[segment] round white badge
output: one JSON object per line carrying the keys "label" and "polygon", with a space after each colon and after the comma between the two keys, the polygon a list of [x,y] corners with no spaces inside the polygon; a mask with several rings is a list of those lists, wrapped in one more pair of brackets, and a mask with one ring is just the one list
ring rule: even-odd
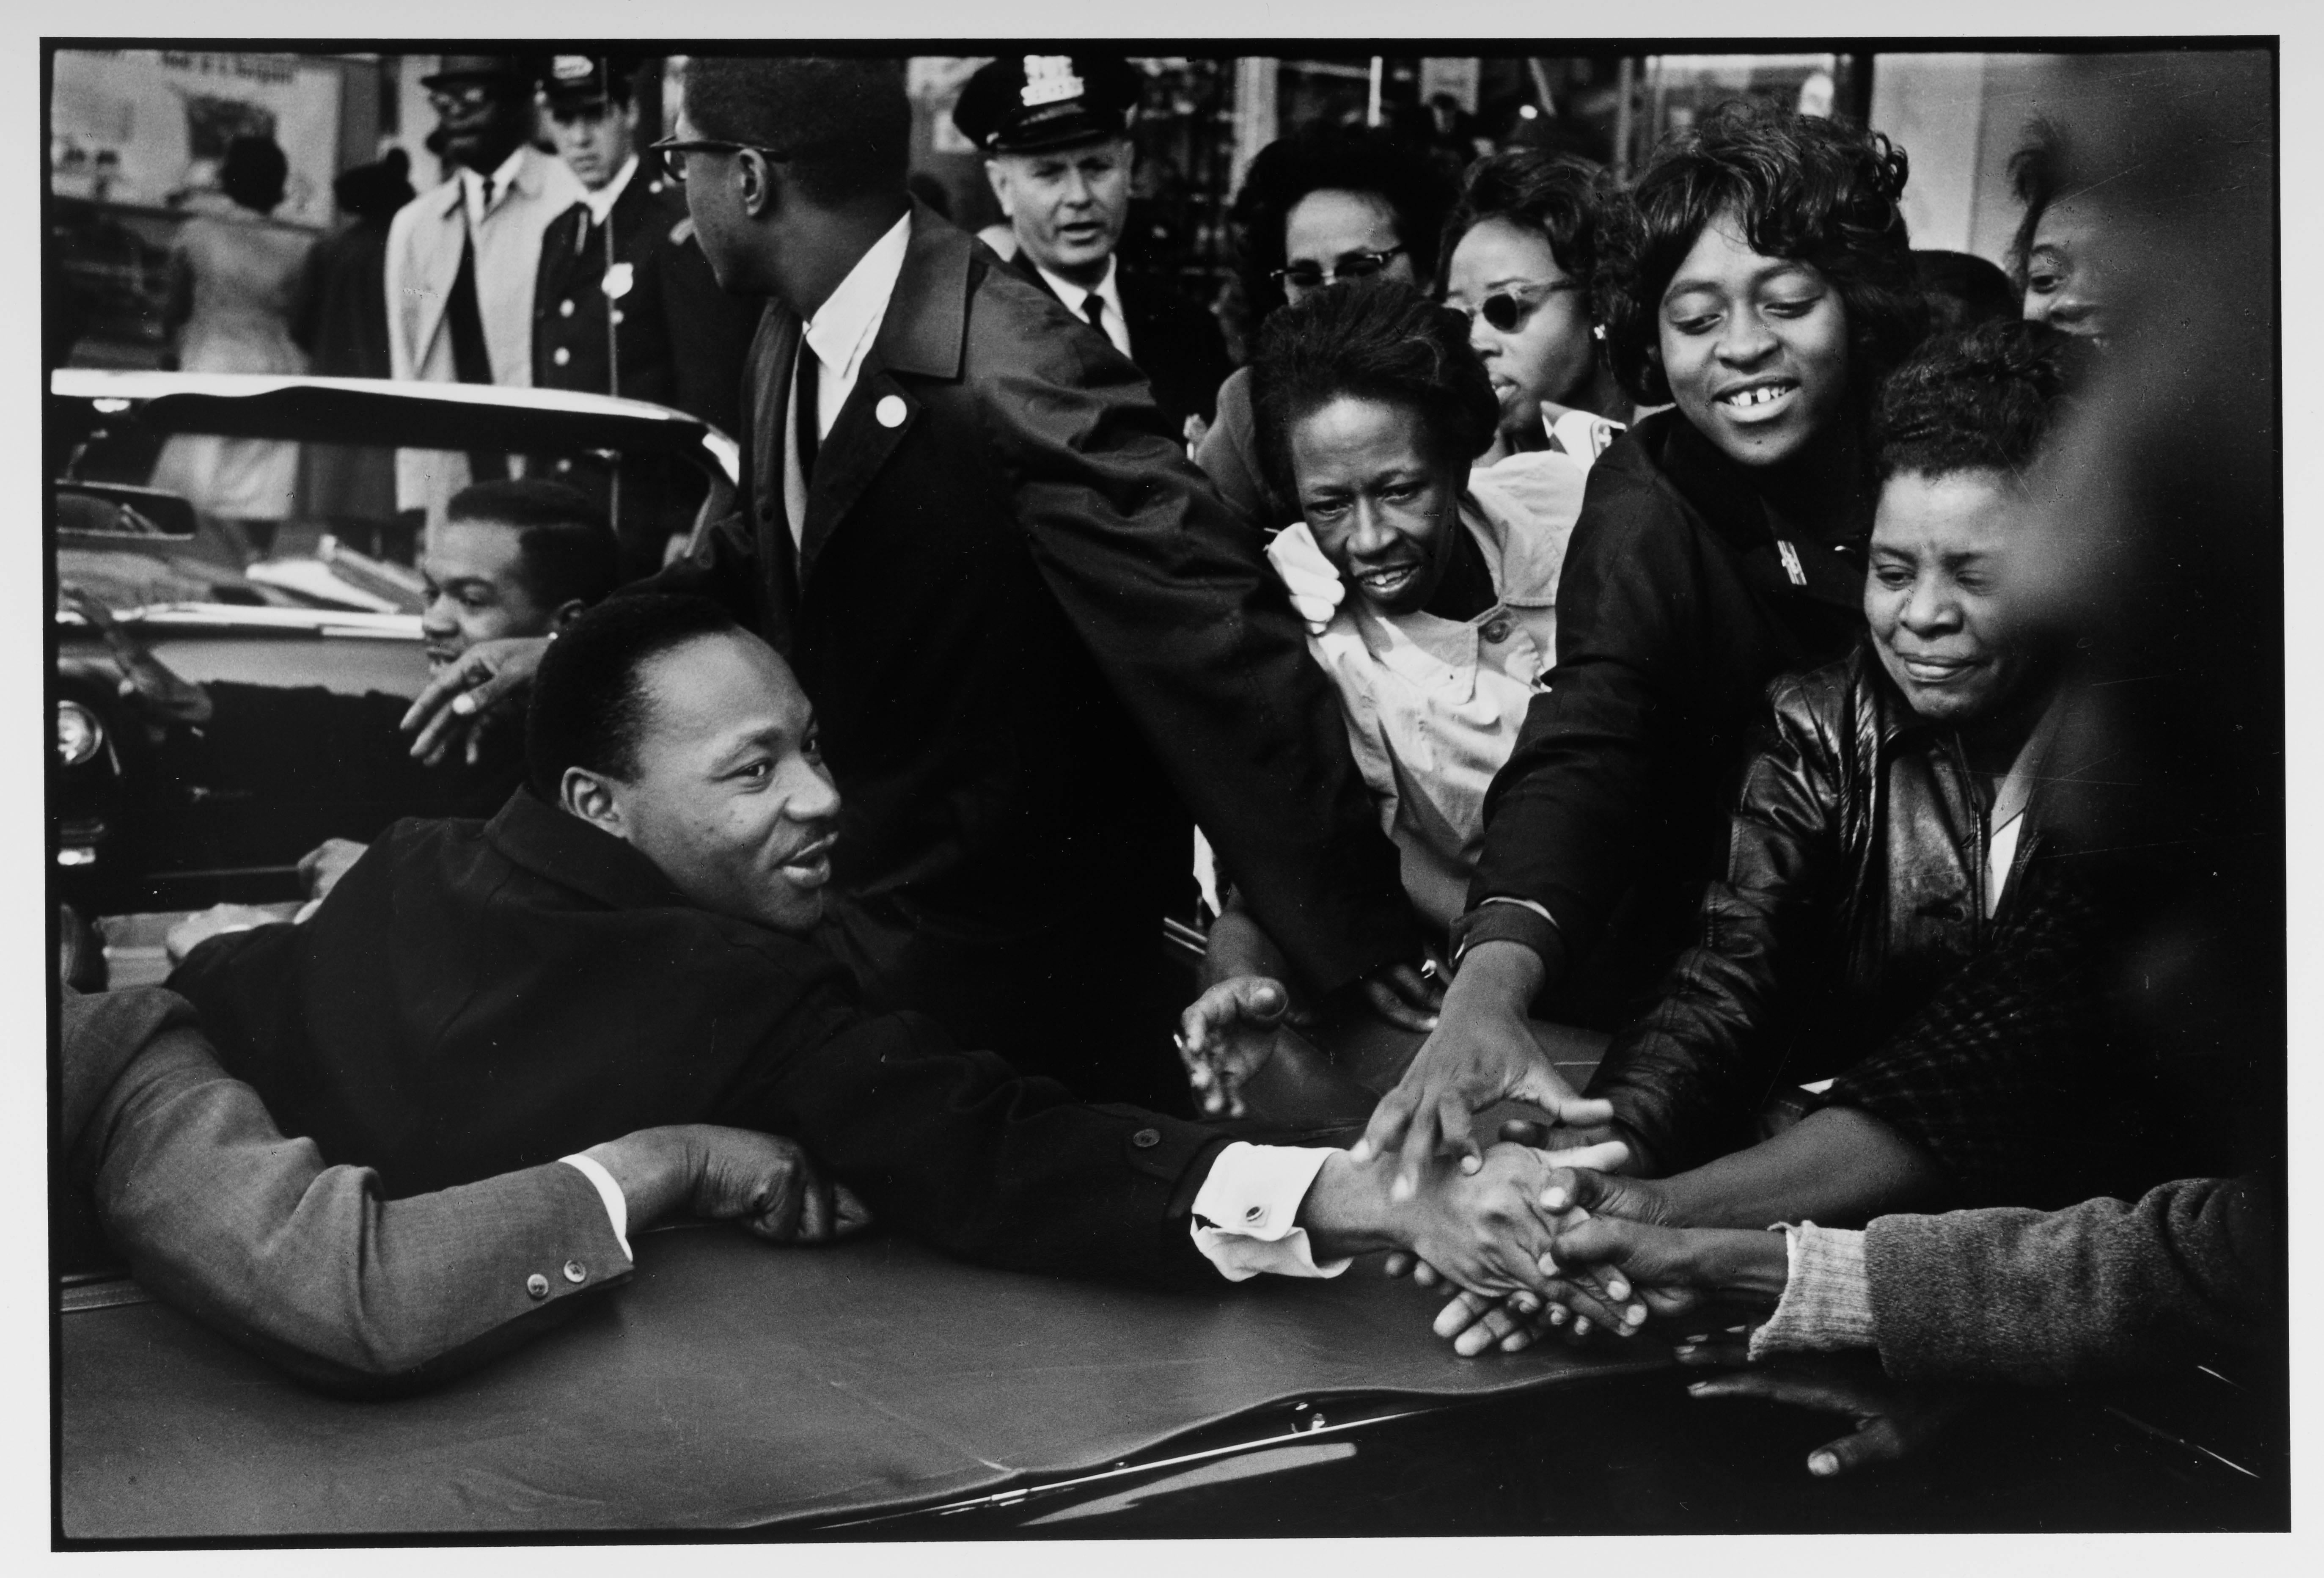
{"label": "round white badge", "polygon": [[880,400],[875,408],[875,417],[881,426],[891,429],[902,426],[908,415],[905,402],[899,396],[890,395]]}

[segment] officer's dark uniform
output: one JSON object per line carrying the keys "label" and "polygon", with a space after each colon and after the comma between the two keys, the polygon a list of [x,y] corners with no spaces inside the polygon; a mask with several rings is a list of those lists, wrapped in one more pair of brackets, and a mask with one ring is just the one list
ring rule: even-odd
{"label": "officer's dark uniform", "polygon": [[[953,115],[957,128],[989,156],[1053,150],[1123,134],[1140,92],[1139,74],[1120,56],[1002,56],[982,67],[964,87]],[[1187,418],[1213,419],[1218,388],[1233,370],[1216,319],[1204,305],[1188,299],[1158,274],[1133,271],[1125,263],[1116,274],[1132,361],[1146,375],[1173,431],[1184,431]],[[1010,265],[1046,293],[1058,293],[1021,247]],[[1084,304],[1076,299],[1064,303],[1079,317]]]}
{"label": "officer's dark uniform", "polygon": [[[534,293],[533,381],[535,386],[620,396],[674,406],[732,433],[739,428],[741,368],[762,304],[722,293],[696,242],[682,191],[664,178],[658,158],[644,152],[602,224],[579,202],[553,221],[544,235]],[[689,527],[703,485],[693,475],[675,467],[650,477],[636,472],[616,513],[626,578],[656,569],[669,533]],[[628,100],[628,73],[616,59],[609,84],[604,61],[595,57],[558,56],[540,86],[542,98],[553,108],[569,111]],[[604,478],[584,475],[588,464],[562,457],[556,475],[603,497]]]}

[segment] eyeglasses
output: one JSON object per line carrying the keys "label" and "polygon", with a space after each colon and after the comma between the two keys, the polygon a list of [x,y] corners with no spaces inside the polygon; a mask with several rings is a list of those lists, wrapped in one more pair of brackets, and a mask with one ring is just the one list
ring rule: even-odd
{"label": "eyeglasses", "polygon": [[456,109],[473,109],[481,106],[495,94],[494,85],[481,80],[445,84],[428,89],[428,96],[431,107],[439,114]]}
{"label": "eyeglasses", "polygon": [[781,161],[792,157],[789,153],[761,145],[722,140],[667,137],[650,144],[648,151],[659,156],[662,168],[669,180],[682,186],[686,180],[686,155],[694,152],[737,152],[747,150],[758,152],[771,161]]}
{"label": "eyeglasses", "polygon": [[1515,334],[1550,296],[1583,289],[1578,281],[1568,280],[1549,284],[1526,287],[1520,291],[1498,292],[1489,296],[1476,306],[1460,308],[1472,322],[1480,316],[1497,333]]}
{"label": "eyeglasses", "polygon": [[1270,277],[1286,291],[1312,291],[1341,281],[1372,277],[1381,272],[1392,259],[1406,251],[1400,245],[1379,251],[1353,252],[1341,255],[1333,270],[1327,272],[1308,262],[1273,271]]}

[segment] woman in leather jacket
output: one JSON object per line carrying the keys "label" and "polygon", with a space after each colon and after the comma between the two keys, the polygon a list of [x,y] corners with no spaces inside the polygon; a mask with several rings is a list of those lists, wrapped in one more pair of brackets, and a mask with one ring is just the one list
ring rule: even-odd
{"label": "woman in leather jacket", "polygon": [[1683,945],[1701,883],[1719,873],[1727,802],[1769,678],[1837,658],[1861,634],[1862,552],[1874,498],[1862,431],[1879,379],[1921,338],[1925,321],[1899,203],[1908,161],[1887,140],[1818,119],[1738,104],[1722,107],[1660,149],[1626,205],[1609,205],[1595,275],[1596,304],[1616,373],[1642,402],[1674,405],[1641,420],[1596,463],[1563,568],[1557,607],[1557,660],[1487,801],[1484,849],[1455,939],[1460,963],[1437,1029],[1374,1115],[1364,1144],[1401,1147],[1407,1177],[1441,1145],[1477,1154],[1470,1115],[1511,1095],[1563,1112],[1573,1093],[1538,1063],[1526,1012],[1609,1030],[1651,1002],[1655,982]]}

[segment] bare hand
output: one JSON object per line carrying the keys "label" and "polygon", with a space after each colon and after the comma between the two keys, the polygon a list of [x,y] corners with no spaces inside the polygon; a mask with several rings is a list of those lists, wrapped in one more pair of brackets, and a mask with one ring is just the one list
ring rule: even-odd
{"label": "bare hand", "polygon": [[165,952],[172,965],[179,964],[201,943],[216,936],[278,923],[282,918],[266,909],[244,904],[222,903],[187,918],[170,929],[164,937]]}
{"label": "bare hand", "polygon": [[299,860],[297,869],[309,900],[318,901],[327,896],[345,874],[367,851],[367,844],[333,836]]}
{"label": "bare hand", "polygon": [[1425,1165],[1441,1149],[1460,1155],[1464,1168],[1474,1171],[1484,1153],[1474,1130],[1473,1114],[1503,1100],[1521,1100],[1541,1106],[1561,1123],[1580,1126],[1608,1123],[1613,1115],[1609,1103],[1580,1099],[1553,1066],[1528,1029],[1522,999],[1514,1006],[1489,985],[1479,991],[1473,961],[1456,979],[1440,1022],[1395,1088],[1381,1099],[1355,1152],[1359,1158],[1398,1150],[1397,1187],[1408,1196]]}
{"label": "bare hand", "polygon": [[[1806,1466],[1812,1475],[1829,1477],[1903,1459],[1932,1444],[1977,1405],[1980,1394],[1951,1388],[1939,1393],[1892,1381],[1879,1372],[1876,1361],[1790,1357],[1693,1383],[1688,1389],[1694,1397],[1757,1398],[1846,1416],[1854,1420],[1854,1431],[1821,1445],[1809,1454]],[[1682,1362],[1701,1362],[1682,1351]]]}
{"label": "bare hand", "polygon": [[399,725],[407,733],[417,732],[410,754],[431,766],[442,761],[464,725],[471,725],[466,746],[469,761],[477,760],[477,738],[472,727],[488,709],[513,701],[528,690],[549,642],[547,637],[509,637],[478,642],[433,677],[413,702]]}
{"label": "bare hand", "polygon": [[807,1153],[792,1140],[742,1130],[704,1126],[704,1154],[688,1204],[694,1216],[713,1221],[741,1220],[751,1232],[774,1242],[823,1243],[869,1226],[872,1214],[844,1186],[826,1182]]}
{"label": "bare hand", "polygon": [[1280,982],[1258,976],[1240,976],[1213,985],[1182,1013],[1176,1046],[1204,1116],[1242,1118],[1247,1111],[1241,1092],[1245,1083],[1274,1057],[1290,997]]}
{"label": "bare hand", "polygon": [[1431,1167],[1420,1190],[1403,1209],[1402,1241],[1413,1254],[1446,1279],[1467,1291],[1493,1297],[1538,1287],[1545,1280],[1538,1268],[1557,1224],[1538,1204],[1547,1170],[1542,1155],[1517,1146],[1495,1146],[1476,1171],[1437,1164]]}

